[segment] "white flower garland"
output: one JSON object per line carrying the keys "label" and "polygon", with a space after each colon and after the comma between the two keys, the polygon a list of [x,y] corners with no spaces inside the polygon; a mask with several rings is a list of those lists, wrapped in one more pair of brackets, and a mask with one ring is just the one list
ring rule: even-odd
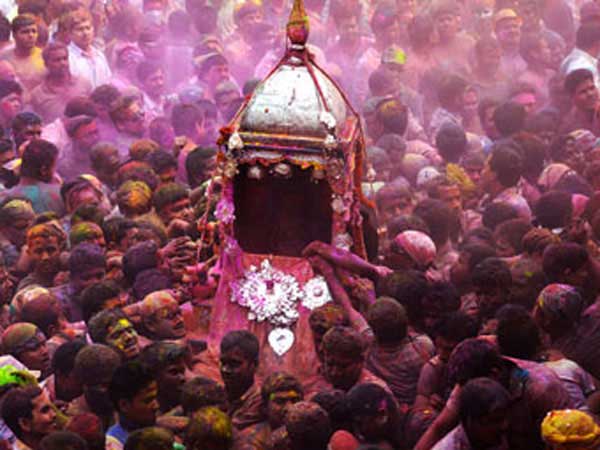
{"label": "white flower garland", "polygon": [[231,283],[232,292],[231,301],[249,309],[247,319],[259,322],[267,321],[277,327],[290,327],[299,317],[297,306],[298,300],[305,307],[311,310],[320,306],[332,300],[326,281],[320,276],[315,277],[308,281],[302,289],[294,277],[272,267],[270,261],[265,259],[260,266],[260,270],[255,266],[251,266],[243,278]]}

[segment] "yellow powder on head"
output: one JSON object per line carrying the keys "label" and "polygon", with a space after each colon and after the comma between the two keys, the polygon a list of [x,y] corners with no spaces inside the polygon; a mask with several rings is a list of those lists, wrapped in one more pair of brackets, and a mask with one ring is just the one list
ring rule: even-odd
{"label": "yellow powder on head", "polygon": [[541,426],[541,431],[543,440],[554,448],[559,449],[596,449],[600,444],[600,428],[589,414],[578,410],[568,410],[562,410],[552,411],[547,414]]}

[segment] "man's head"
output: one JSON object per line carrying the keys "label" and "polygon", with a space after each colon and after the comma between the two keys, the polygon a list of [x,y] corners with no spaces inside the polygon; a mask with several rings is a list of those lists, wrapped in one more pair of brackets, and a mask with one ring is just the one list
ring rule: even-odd
{"label": "man's head", "polygon": [[230,450],[233,439],[233,428],[231,420],[227,414],[214,406],[208,406],[197,411],[191,416],[190,421],[184,437],[184,443],[187,450]]}
{"label": "man's head", "polygon": [[146,130],[145,113],[141,104],[137,96],[125,96],[117,100],[113,105],[110,112],[110,116],[117,130],[121,133],[140,138],[144,136]]}
{"label": "man's head", "polygon": [[175,182],[178,166],[177,161],[171,153],[163,150],[157,150],[148,155],[146,159],[160,179],[161,183],[171,183]]}
{"label": "man's head", "polygon": [[569,284],[581,288],[587,285],[589,281],[589,256],[587,250],[579,244],[569,242],[565,242],[548,246],[545,250],[543,256],[543,269],[550,282]]}
{"label": "man's head", "polygon": [[118,351],[123,358],[127,360],[133,359],[139,354],[140,348],[139,349],[138,335],[131,323],[120,309],[112,309],[110,310],[103,310],[91,318],[88,325],[88,329],[93,342],[107,345]]}
{"label": "man's head", "polygon": [[38,37],[38,28],[35,17],[30,14],[21,14],[14,18],[12,22],[12,33],[16,48],[20,51],[31,51],[36,45]]}
{"label": "man's head", "polygon": [[195,142],[198,142],[204,134],[204,126],[205,118],[201,109],[195,105],[181,104],[177,104],[173,109],[171,116],[171,121],[174,131],[177,136],[184,136]]}
{"label": "man's head", "polygon": [[23,98],[22,100],[23,89],[19,83],[13,80],[0,80],[0,114],[5,125],[10,124],[13,119],[23,108]]}
{"label": "man's head", "polygon": [[162,66],[155,62],[147,61],[142,61],[137,67],[136,73],[139,82],[143,90],[152,98],[159,98],[164,93],[165,87],[165,74]]}
{"label": "man's head", "polygon": [[461,191],[459,185],[447,179],[443,178],[438,182],[435,182],[428,190],[429,197],[443,201],[452,211],[458,214],[462,214],[463,208],[462,202],[463,202]]}
{"label": "man's head", "polygon": [[576,35],[576,41],[575,43],[576,47],[589,53],[595,57],[600,49],[600,31],[595,23],[584,23],[578,28]]}
{"label": "man's head", "polygon": [[448,42],[454,38],[459,30],[460,24],[460,20],[457,11],[457,5],[450,2],[440,4],[433,13],[437,32],[441,41]]}
{"label": "man's head", "polygon": [[68,264],[71,284],[78,294],[88,287],[95,283],[101,282],[104,278],[106,274],[106,258],[103,249],[95,244],[84,242],[73,248],[69,256]]}
{"label": "man's head", "polygon": [[438,251],[445,245],[449,238],[452,225],[456,218],[455,214],[446,203],[440,200],[432,199],[426,199],[418,203],[414,210],[414,214],[422,219],[426,224],[429,230],[428,234],[435,244]]}
{"label": "man's head", "polygon": [[338,7],[333,9],[332,13],[338,35],[340,36],[340,41],[346,43],[351,46],[357,42],[360,38],[359,18],[357,12],[349,8],[345,8],[338,4]]}
{"label": "man's head", "polygon": [[325,450],[329,441],[332,432],[330,419],[326,411],[317,404],[312,402],[302,401],[290,406],[286,415],[284,423],[289,438],[290,446],[290,450],[302,450],[306,449]]}
{"label": "man's head", "polygon": [[497,309],[507,302],[508,298],[509,290],[512,284],[512,276],[508,265],[501,258],[491,257],[482,261],[474,267],[472,274],[472,282],[474,290],[479,299],[480,313],[483,318],[489,318],[494,315]]}
{"label": "man's head", "polygon": [[475,54],[479,70],[484,70],[488,73],[496,73],[500,67],[501,59],[501,48],[497,39],[491,36],[482,36],[477,42],[475,46]]}
{"label": "man's head", "polygon": [[468,84],[466,80],[456,75],[449,75],[441,79],[437,87],[437,95],[440,105],[445,109],[452,112],[458,113],[462,112],[463,106],[464,95],[468,87]]}
{"label": "man's head", "polygon": [[459,311],[455,311],[442,318],[434,333],[435,337],[435,345],[438,356],[442,362],[447,363],[454,348],[461,342],[466,339],[471,338],[476,336],[478,332],[478,323],[475,319],[463,312]]}
{"label": "man's head", "polygon": [[321,345],[324,335],[332,328],[337,326],[344,327],[350,326],[350,321],[348,315],[344,309],[340,306],[331,302],[314,309],[309,316],[309,323],[313,336],[315,351],[320,360],[322,360],[322,350]]}
{"label": "man's head", "polygon": [[124,450],[171,450],[175,443],[175,441],[173,433],[165,428],[157,427],[147,427],[139,430],[136,430],[129,434],[125,443]]}
{"label": "man's head", "polygon": [[18,438],[31,446],[38,445],[41,439],[51,433],[57,430],[56,417],[56,413],[46,391],[36,386],[32,387],[15,388],[8,392],[4,398],[2,404],[2,417],[5,423],[15,435]]}
{"label": "man's head", "polygon": [[216,149],[210,148],[196,147],[186,158],[185,165],[188,182],[191,188],[195,188],[199,186],[209,178],[216,163]]}
{"label": "man's head", "polygon": [[198,56],[194,61],[195,71],[199,79],[200,79],[208,85],[211,92],[214,91],[219,83],[229,80],[229,64],[226,58],[221,53],[213,52]]}
{"label": "man's head", "polygon": [[143,349],[140,356],[140,360],[155,376],[157,383],[159,402],[162,410],[169,410],[180,403],[182,389],[185,382],[185,360],[186,348],[173,342],[160,341],[154,343]]}
{"label": "man's head", "polygon": [[86,323],[97,313],[104,309],[111,309],[124,306],[124,295],[122,295],[119,287],[115,282],[108,280],[102,282],[93,284],[85,289],[81,294],[81,304],[83,312],[83,318]]}
{"label": "man's head", "polygon": [[81,383],[84,396],[92,412],[102,417],[112,415],[113,407],[108,396],[108,387],[114,372],[121,363],[121,359],[118,353],[109,346],[98,344],[91,344],[80,350],[75,357],[74,371],[78,381]]}
{"label": "man's head", "polygon": [[69,58],[68,50],[65,44],[58,42],[51,42],[44,49],[42,55],[46,69],[50,77],[61,79],[67,78],[70,75]]}
{"label": "man's head", "polygon": [[75,369],[75,362],[77,355],[86,345],[83,340],[78,339],[66,342],[58,347],[53,355],[51,364],[53,373],[55,378],[55,385],[57,393],[57,397],[64,401],[71,401],[78,396],[82,395],[83,391],[82,383],[77,376]]}
{"label": "man's head", "polygon": [[92,168],[97,177],[103,182],[112,187],[116,183],[117,171],[120,165],[118,149],[114,145],[107,143],[98,143],[90,149],[90,159]]}
{"label": "man's head", "polygon": [[376,442],[388,439],[392,437],[393,429],[398,412],[393,397],[380,386],[372,383],[362,383],[353,387],[348,393],[346,398],[349,415],[351,415],[355,432],[369,442]]}
{"label": "man's head", "polygon": [[31,323],[37,326],[44,335],[49,338],[60,332],[66,321],[64,314],[57,298],[52,293],[43,291],[38,294],[32,294],[22,307],[20,313],[20,320]]}
{"label": "man's head", "polygon": [[288,374],[281,372],[275,372],[268,376],[263,383],[261,390],[262,405],[265,410],[269,424],[273,430],[283,425],[285,415],[289,406],[303,400],[303,390],[299,381],[294,377]]}
{"label": "man's head", "polygon": [[128,424],[134,425],[135,429],[150,426],[154,426],[159,405],[157,399],[157,384],[153,375],[146,366],[139,361],[128,361],[117,368],[113,374],[109,387],[108,392],[115,409],[123,419],[126,419]]}
{"label": "man's head", "polygon": [[370,25],[371,29],[375,36],[376,42],[381,49],[395,44],[399,44],[401,31],[400,27],[398,11],[394,6],[387,4],[381,4],[376,8],[371,20]]}
{"label": "man's head", "polygon": [[185,337],[185,329],[181,310],[177,301],[170,291],[164,290],[148,294],[141,303],[140,310],[140,315],[142,319],[142,324],[144,329],[152,339],[179,339]]}
{"label": "man's head", "polygon": [[481,124],[486,136],[493,140],[499,138],[500,136],[499,132],[496,127],[494,119],[495,111],[498,106],[499,106],[499,102],[493,99],[489,98],[485,98],[480,101],[478,108],[478,113]]}
{"label": "man's head", "polygon": [[142,181],[137,181],[129,180],[120,185],[116,193],[116,199],[120,212],[126,217],[133,219],[140,215],[148,213],[151,209],[152,191],[148,185]]}
{"label": "man's head", "polygon": [[31,225],[35,216],[30,199],[22,198],[9,197],[0,203],[0,230],[5,238],[19,249],[25,244],[26,238],[26,231]]}
{"label": "man's head", "polygon": [[520,218],[506,221],[496,227],[494,233],[494,237],[496,249],[496,254],[500,257],[510,257],[519,255],[522,251],[522,238],[532,227],[529,221]]}
{"label": "man's head", "polygon": [[100,247],[104,252],[106,249],[106,243],[102,229],[97,223],[86,221],[80,222],[73,225],[69,234],[69,241],[74,248],[81,243],[85,243],[94,244]]}
{"label": "man's head", "polygon": [[92,16],[87,10],[80,8],[70,13],[70,19],[68,24],[68,28],[71,41],[78,47],[83,50],[88,50],[92,45],[94,38],[94,28]]}
{"label": "man's head", "polygon": [[12,121],[12,133],[16,148],[19,148],[23,142],[41,138],[42,126],[42,120],[37,114],[30,112],[21,112],[16,115]]}
{"label": "man's head", "polygon": [[361,335],[350,327],[342,327],[336,326],[328,331],[325,335],[321,344],[323,355],[323,366],[326,379],[332,384],[334,388],[347,391],[353,387],[358,381],[363,369],[365,355],[364,352],[365,348],[363,339]]}
{"label": "man's head", "polygon": [[39,450],[88,450],[88,445],[84,439],[76,433],[67,431],[56,431],[44,437],[40,443]]}
{"label": "man's head", "polygon": [[524,107],[516,102],[510,101],[497,106],[494,110],[493,115],[494,129],[496,130],[500,137],[510,137],[519,132],[523,129],[527,115]]}
{"label": "man's head", "polygon": [[462,127],[450,123],[446,123],[439,130],[435,138],[435,143],[439,153],[446,162],[453,163],[458,163],[459,159],[465,152],[467,148],[467,142],[466,135]]}
{"label": "man's head", "polygon": [[179,219],[188,222],[193,221],[193,211],[191,208],[188,190],[184,186],[177,183],[168,183],[158,187],[154,193],[152,201],[157,213],[166,227],[175,219]]}
{"label": "man's head", "polygon": [[388,224],[394,218],[404,214],[411,214],[413,210],[414,204],[413,194],[410,189],[404,186],[392,184],[390,183],[378,190],[376,196],[378,218],[381,224]]}
{"label": "man's head", "polygon": [[498,144],[494,146],[491,154],[487,161],[482,173],[480,182],[481,186],[485,192],[493,193],[497,193],[505,189],[516,185],[521,177],[522,171],[522,158],[518,151],[511,145]]}
{"label": "man's head", "polygon": [[11,355],[20,361],[29,369],[41,372],[41,377],[44,378],[50,373],[51,365],[46,341],[46,337],[40,329],[35,324],[24,322],[20,322],[12,324],[2,332],[2,345],[3,353]]}
{"label": "man's head", "polygon": [[592,72],[587,69],[576,69],[567,75],[565,79],[564,86],[565,91],[571,96],[572,103],[574,107],[582,111],[593,112],[597,106],[598,102],[598,90],[594,83],[594,78]]}
{"label": "man's head", "polygon": [[94,145],[98,144],[100,137],[97,123],[95,117],[83,115],[79,115],[71,118],[65,121],[65,128],[73,143],[74,149],[87,155]]}
{"label": "man's head", "polygon": [[40,139],[36,139],[28,143],[25,148],[22,157],[21,176],[30,178],[34,180],[48,183],[52,181],[54,174],[59,151],[57,147],[52,143],[48,141]]}
{"label": "man's head", "polygon": [[495,316],[498,321],[497,333],[498,339],[498,343],[501,353],[506,356],[527,360],[534,359],[541,345],[541,340],[539,331],[533,318],[527,309],[520,305],[512,304],[508,304],[499,309]]}
{"label": "man's head", "polygon": [[31,259],[36,273],[45,277],[49,277],[55,275],[60,269],[60,253],[63,249],[65,236],[57,224],[50,222],[35,225],[28,229],[26,234],[27,254]]}
{"label": "man's head", "polygon": [[494,21],[494,30],[500,44],[504,49],[513,48],[518,48],[521,37],[521,28],[522,22],[513,9],[502,9],[495,14]]}
{"label": "man's head", "polygon": [[478,448],[492,448],[505,442],[508,425],[508,417],[511,401],[508,391],[498,382],[489,378],[474,378],[466,383],[462,388],[460,394],[460,414],[461,422],[471,444]]}
{"label": "man's head", "polygon": [[397,345],[406,337],[407,333],[408,319],[404,307],[394,299],[384,297],[377,300],[369,309],[366,316],[367,321],[372,330],[379,345],[386,345],[393,346]]}
{"label": "man's head", "polygon": [[254,381],[254,377],[259,361],[259,345],[258,340],[255,335],[247,331],[240,330],[230,332],[223,337],[220,346],[220,370],[229,398],[236,399],[241,397],[250,387]]}
{"label": "man's head", "polygon": [[551,65],[551,54],[547,39],[536,33],[527,33],[522,36],[520,47],[520,53],[523,59],[527,62],[529,66],[536,67],[549,68]]}
{"label": "man's head", "polygon": [[488,341],[480,338],[469,338],[457,345],[450,356],[448,363],[448,379],[452,385],[457,384],[464,386],[469,380],[480,377],[490,377],[498,380],[502,383],[507,382],[503,377],[504,361],[495,345]]}
{"label": "man's head", "polygon": [[546,286],[540,293],[536,301],[533,312],[533,317],[537,325],[544,331],[553,335],[569,330],[577,325],[585,307],[583,299],[579,292],[574,286],[563,284],[554,283]]}
{"label": "man's head", "polygon": [[215,381],[207,378],[197,376],[183,384],[181,395],[181,405],[186,416],[190,416],[195,412],[205,407],[210,406],[218,407],[224,412],[228,411],[227,402],[227,396],[224,387]]}

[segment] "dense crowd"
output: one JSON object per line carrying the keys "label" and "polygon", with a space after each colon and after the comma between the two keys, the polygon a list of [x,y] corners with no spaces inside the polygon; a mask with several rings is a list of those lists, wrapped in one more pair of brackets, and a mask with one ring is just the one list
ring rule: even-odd
{"label": "dense crowd", "polygon": [[[358,168],[365,259],[336,242],[313,241],[299,255],[283,249],[283,256],[300,258],[323,281],[332,301],[305,310],[279,330],[280,343],[248,329],[236,329],[234,313],[212,314],[220,301],[241,310],[225,296],[221,217],[216,208],[224,173],[217,147],[219,128],[232,122],[290,46],[285,33],[291,0],[0,0],[0,447],[4,450],[337,450],[600,449],[600,197],[600,3],[591,0],[306,0],[310,59],[335,80],[361,118],[366,155]],[[261,236],[285,246],[331,219],[305,211],[312,189],[274,204],[261,199],[265,187],[242,197],[256,227],[270,225]],[[296,183],[285,165],[266,175],[284,180],[271,189]],[[276,354],[301,353],[303,364],[278,366]],[[282,215],[304,218],[304,225],[288,226]],[[244,173],[234,173],[237,190],[245,190]],[[242,245],[252,254],[253,236],[247,233]],[[261,168],[252,168],[247,177],[262,181]],[[334,201],[320,212],[344,208]],[[288,85],[285,94],[309,87]],[[251,330],[270,328],[265,321]]]}

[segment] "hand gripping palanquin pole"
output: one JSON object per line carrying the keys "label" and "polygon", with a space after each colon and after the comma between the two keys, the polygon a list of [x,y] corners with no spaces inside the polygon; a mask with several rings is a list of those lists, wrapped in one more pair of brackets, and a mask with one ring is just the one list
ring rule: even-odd
{"label": "hand gripping palanquin pole", "polygon": [[297,360],[314,354],[307,319],[309,310],[330,298],[324,279],[315,276],[307,260],[301,257],[301,249],[312,240],[322,240],[365,257],[360,208],[364,201],[360,188],[364,149],[364,141],[359,117],[335,82],[315,62],[307,47],[309,24],[302,0],[295,0],[287,26],[288,43],[283,58],[247,99],[230,123],[221,130],[217,167],[222,189],[215,214],[219,221],[221,277],[212,313],[210,338],[216,344],[227,331],[243,328],[251,329],[267,346],[261,346],[262,365],[272,370],[274,364],[296,373],[311,362]]}

